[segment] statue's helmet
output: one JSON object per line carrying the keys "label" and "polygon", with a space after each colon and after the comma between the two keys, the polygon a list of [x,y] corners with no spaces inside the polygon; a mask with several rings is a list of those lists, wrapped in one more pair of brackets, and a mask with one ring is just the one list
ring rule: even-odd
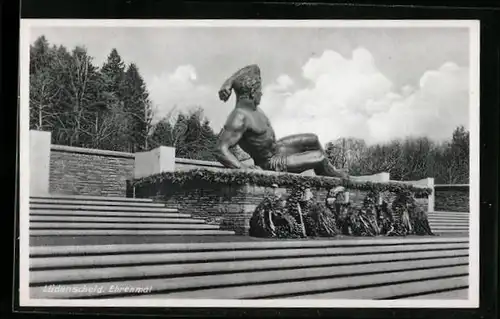
{"label": "statue's helmet", "polygon": [[261,79],[260,68],[256,65],[251,65],[246,67],[244,72],[237,77],[233,82],[232,87],[236,94],[240,98],[256,98],[257,93],[261,93]]}

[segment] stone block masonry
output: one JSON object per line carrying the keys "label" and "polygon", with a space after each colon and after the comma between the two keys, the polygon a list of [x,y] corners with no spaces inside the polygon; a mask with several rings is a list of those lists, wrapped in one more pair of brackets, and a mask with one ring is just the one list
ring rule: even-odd
{"label": "stone block masonry", "polygon": [[[256,208],[266,196],[275,193],[290,193],[291,188],[276,188],[246,184],[236,184],[210,183],[202,180],[181,185],[166,180],[135,186],[135,196],[139,198],[151,198],[158,201],[166,202],[169,207],[175,207],[182,213],[190,214],[195,217],[204,219],[208,223],[220,226],[221,230],[232,230],[238,235],[248,235],[250,226],[249,222]],[[353,207],[360,208],[369,191],[357,189],[346,189],[349,193],[349,201]],[[311,189],[317,201],[324,202],[327,196],[327,189],[312,187]],[[428,205],[428,198],[417,198],[417,204],[423,211],[427,211]],[[384,196],[392,202],[392,196],[388,193]],[[217,170],[215,167],[210,170]]]}
{"label": "stone block masonry", "polygon": [[249,221],[257,206],[262,200],[266,194],[271,194],[275,189],[266,187],[262,187],[247,185],[205,185],[199,188],[183,187],[159,187],[154,190],[151,196],[152,189],[146,189],[140,188],[136,190],[136,197],[148,197],[156,200],[165,202],[170,206],[178,208],[180,213],[188,213],[197,218],[202,218],[210,224],[219,225],[222,230],[234,230],[237,235],[247,235],[249,230]]}
{"label": "stone block masonry", "polygon": [[121,197],[126,197],[126,183],[134,174],[134,155],[129,153],[116,152],[81,148],[57,145],[52,145],[50,157],[50,192],[58,194]]}

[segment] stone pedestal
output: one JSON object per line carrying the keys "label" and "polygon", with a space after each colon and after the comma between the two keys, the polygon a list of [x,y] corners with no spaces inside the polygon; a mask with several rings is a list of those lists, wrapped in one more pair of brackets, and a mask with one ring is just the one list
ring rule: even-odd
{"label": "stone pedestal", "polygon": [[30,172],[29,176],[30,180],[30,196],[48,195],[49,193],[50,156],[51,148],[51,132],[30,130],[30,148],[29,155],[30,167]]}
{"label": "stone pedestal", "polygon": [[134,178],[140,178],[149,176],[165,172],[173,172],[175,169],[175,148],[163,146],[157,148],[147,152],[141,152],[135,153]]}

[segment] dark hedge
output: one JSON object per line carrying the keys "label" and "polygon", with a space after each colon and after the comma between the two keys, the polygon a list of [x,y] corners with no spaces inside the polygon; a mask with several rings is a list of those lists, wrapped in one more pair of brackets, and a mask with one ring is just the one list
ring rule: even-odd
{"label": "dark hedge", "polygon": [[432,193],[432,189],[415,187],[411,185],[407,184],[391,182],[385,183],[363,182],[358,182],[350,180],[330,177],[316,176],[307,176],[295,174],[278,175],[261,173],[258,171],[244,171],[238,170],[216,171],[204,169],[194,169],[187,171],[179,171],[162,173],[134,180],[131,186],[138,187],[149,186],[166,182],[170,184],[181,186],[192,187],[198,185],[214,184],[233,185],[249,185],[269,187],[275,184],[281,187],[289,187],[301,185],[313,188],[318,188],[329,189],[339,186],[343,186],[347,189],[371,191],[376,192],[386,192],[400,193],[406,191],[411,191],[415,197],[425,197]]}

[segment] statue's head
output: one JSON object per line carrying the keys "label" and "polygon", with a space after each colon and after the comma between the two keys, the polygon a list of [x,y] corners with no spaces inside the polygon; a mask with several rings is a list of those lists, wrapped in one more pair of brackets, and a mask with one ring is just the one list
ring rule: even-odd
{"label": "statue's head", "polygon": [[248,71],[242,74],[237,78],[233,82],[232,88],[236,94],[237,99],[249,99],[254,101],[255,105],[259,105],[261,100],[262,95],[261,80],[260,70],[258,66],[253,65]]}

